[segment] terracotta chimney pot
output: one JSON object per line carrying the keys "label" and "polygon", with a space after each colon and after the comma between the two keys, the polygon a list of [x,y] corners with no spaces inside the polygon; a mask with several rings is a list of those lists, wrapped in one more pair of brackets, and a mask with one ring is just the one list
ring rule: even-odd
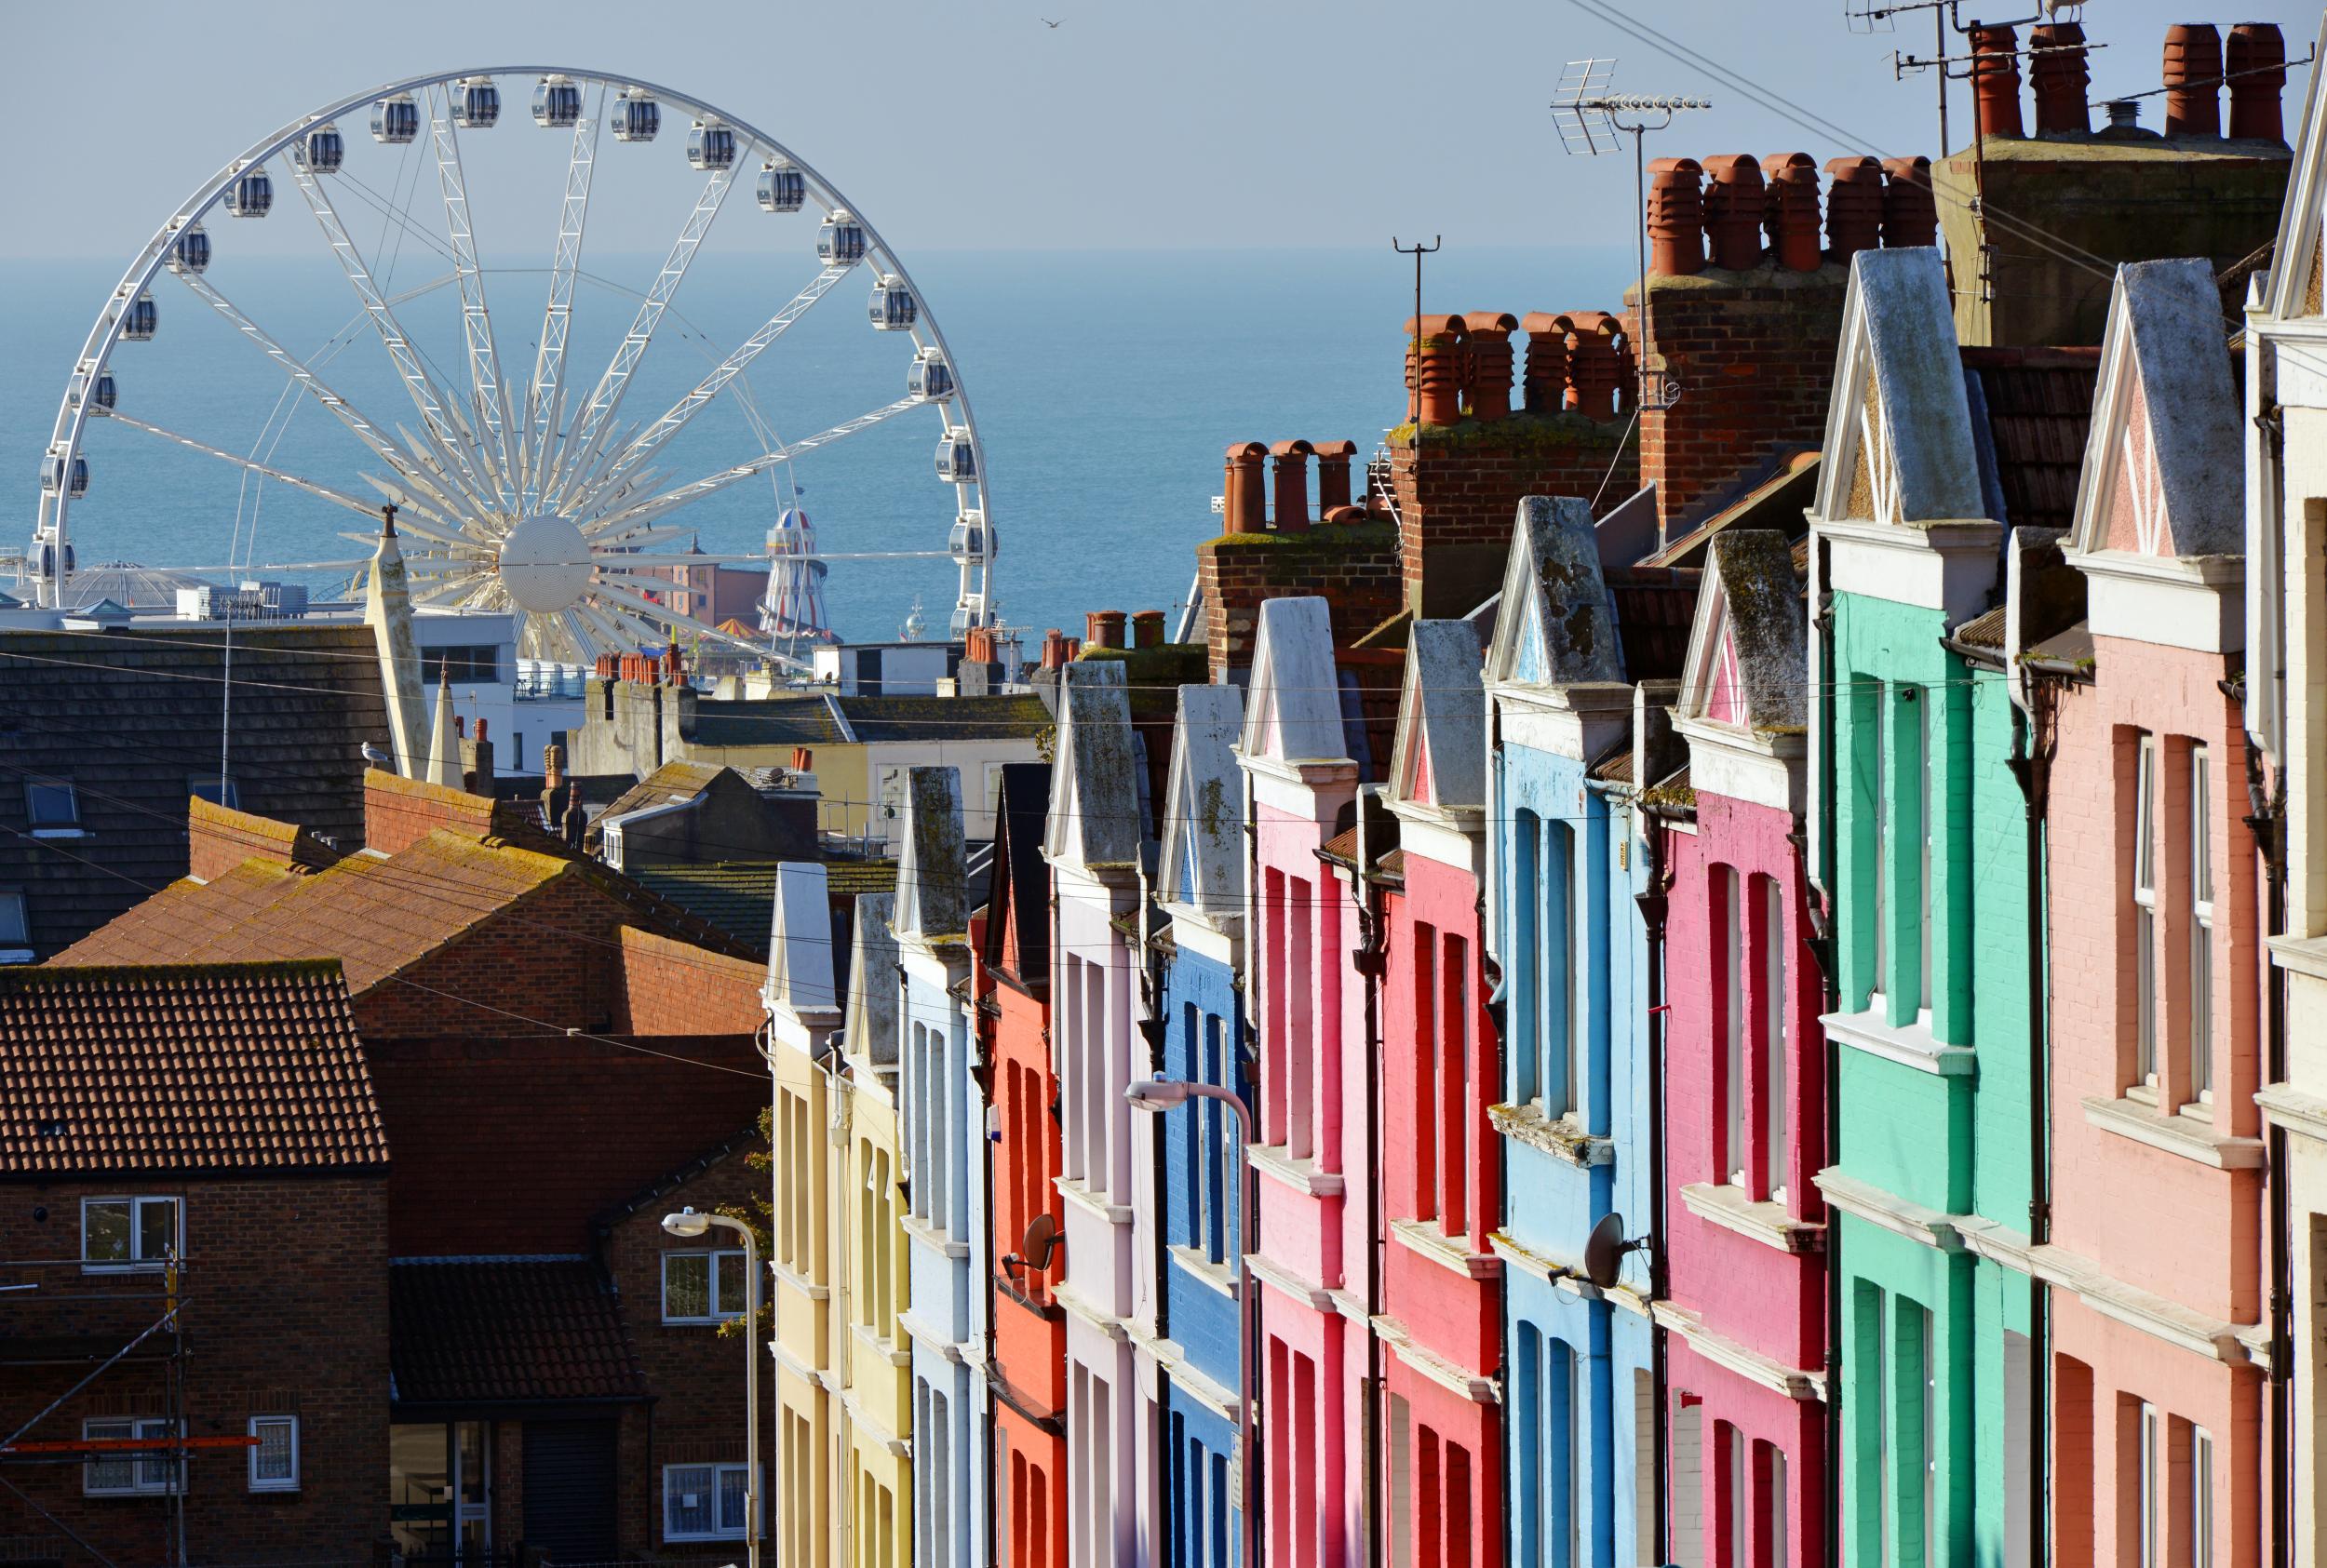
{"label": "terracotta chimney pot", "polygon": [[1143,610],[1133,614],[1131,618],[1132,635],[1132,647],[1136,649],[1149,649],[1162,646],[1164,640],[1164,612],[1160,610]]}
{"label": "terracotta chimney pot", "polygon": [[1937,215],[1929,157],[1917,156],[1886,159],[1881,168],[1886,178],[1881,212],[1881,241],[1883,248],[1932,247],[1936,243]]}
{"label": "terracotta chimney pot", "polygon": [[1462,316],[1429,314],[1418,318],[1407,318],[1405,326],[1409,361],[1413,358],[1418,342],[1421,357],[1418,371],[1410,383],[1416,387],[1419,423],[1431,425],[1452,425],[1460,420],[1460,397],[1467,376],[1465,332]]}
{"label": "terracotta chimney pot", "polygon": [[1503,419],[1511,410],[1511,394],[1513,382],[1513,359],[1510,335],[1518,328],[1517,318],[1506,313],[1486,311],[1469,313],[1463,318],[1467,348],[1466,405],[1469,415],[1485,422]]}
{"label": "terracotta chimney pot", "polygon": [[2224,58],[2222,40],[2218,29],[2212,23],[2180,23],[2168,28],[2163,51],[2163,80],[2166,90],[2165,132],[2166,136],[2217,137],[2221,136],[2220,94]]}
{"label": "terracotta chimney pot", "polygon": [[1323,524],[1330,526],[1342,526],[1358,524],[1367,521],[1371,515],[1365,507],[1351,504],[1343,504],[1332,508],[1325,513],[1321,518]]}
{"label": "terracotta chimney pot", "polygon": [[1230,533],[1257,533],[1264,530],[1266,501],[1260,468],[1269,449],[1256,441],[1231,443],[1227,449],[1224,487],[1224,531]]}
{"label": "terracotta chimney pot", "polygon": [[2031,30],[2030,47],[2039,51],[2031,59],[2029,74],[2034,91],[2036,108],[2036,133],[2039,136],[2090,132],[2090,115],[2087,102],[2090,76],[2085,34],[2080,24],[2070,21],[2039,23]]}
{"label": "terracotta chimney pot", "polygon": [[1331,510],[1349,506],[1352,501],[1352,472],[1358,448],[1352,440],[1341,439],[1313,443],[1313,448],[1318,462],[1318,512],[1321,519]]}
{"label": "terracotta chimney pot", "polygon": [[1567,378],[1567,330],[1559,317],[1550,313],[1530,311],[1521,321],[1527,337],[1524,387],[1524,407],[1531,413],[1557,413],[1563,405]]}
{"label": "terracotta chimney pot", "polygon": [[1689,158],[1660,158],[1649,162],[1645,219],[1649,240],[1649,272],[1655,275],[1695,275],[1704,265],[1704,207],[1702,166]]}
{"label": "terracotta chimney pot", "polygon": [[1121,650],[1125,648],[1125,613],[1120,610],[1104,610],[1087,613],[1086,645],[1099,649]]}
{"label": "terracotta chimney pot", "polygon": [[2284,38],[2279,26],[2268,22],[2241,22],[2232,27],[2226,42],[2226,61],[2230,104],[2228,134],[2233,138],[2283,141],[2282,94],[2286,79]]}
{"label": "terracotta chimney pot", "polygon": [[1874,156],[1861,155],[1834,158],[1825,167],[1831,181],[1827,194],[1826,228],[1828,242],[1827,259],[1846,265],[1858,251],[1876,248],[1881,241],[1885,191],[1881,166]]}
{"label": "terracotta chimney pot", "polygon": [[1765,183],[1760,163],[1749,155],[1720,155],[1704,161],[1708,182],[1703,193],[1703,223],[1710,247],[1712,265],[1725,270],[1742,271],[1757,267],[1762,258],[1761,228],[1764,215]]}
{"label": "terracotta chimney pot", "polygon": [[1617,401],[1623,379],[1623,364],[1618,342],[1619,322],[1606,312],[1588,311],[1565,314],[1557,319],[1565,326],[1567,336],[1567,387],[1565,405],[1602,422],[1614,419],[1618,411]]}
{"label": "terracotta chimney pot", "polygon": [[2021,77],[2017,57],[2017,34],[2012,27],[2005,25],[1977,27],[1972,35],[1973,66],[1972,73],[1979,136],[2019,139],[2024,136],[2020,96]]}
{"label": "terracotta chimney pot", "polygon": [[1308,506],[1309,459],[1314,451],[1311,444],[1302,438],[1279,441],[1271,448],[1273,527],[1278,532],[1301,531],[1309,528],[1311,520]]}
{"label": "terracotta chimney pot", "polygon": [[1821,194],[1818,169],[1807,154],[1796,154],[1765,161],[1765,174],[1770,173],[1770,162],[1778,163],[1769,190],[1770,202],[1767,210],[1774,210],[1776,225],[1772,240],[1781,266],[1795,272],[1816,272],[1823,263],[1821,243]]}

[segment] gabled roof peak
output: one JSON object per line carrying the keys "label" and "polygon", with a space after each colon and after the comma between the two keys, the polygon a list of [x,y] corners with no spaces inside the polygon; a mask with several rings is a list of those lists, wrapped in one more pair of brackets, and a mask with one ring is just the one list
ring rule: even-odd
{"label": "gabled roof peak", "polygon": [[769,966],[769,993],[773,1001],[797,1015],[807,1012],[834,1010],[840,1005],[834,982],[831,920],[825,865],[813,863],[782,863],[778,867],[773,905]]}
{"label": "gabled roof peak", "polygon": [[1424,620],[1416,622],[1409,634],[1391,772],[1392,799],[1447,810],[1482,809],[1486,802],[1486,762],[1483,654],[1474,627],[1466,620]]}
{"label": "gabled roof peak", "polygon": [[1805,611],[1787,539],[1776,530],[1729,529],[1715,535],[1710,545],[1710,569],[1702,579],[1680,692],[1681,716],[1763,732],[1800,730],[1808,721],[1808,662]]}
{"label": "gabled roof peak", "polygon": [[952,766],[914,766],[908,771],[903,843],[899,862],[896,926],[898,935],[925,944],[962,940],[968,926],[967,875],[960,772]]}
{"label": "gabled roof peak", "polygon": [[1520,501],[1485,676],[1488,682],[1552,686],[1586,682],[1621,682],[1624,678],[1623,662],[1601,558],[1600,545],[1589,506],[1579,498],[1527,496]]}
{"label": "gabled roof peak", "polygon": [[1863,250],[1854,255],[1839,359],[1830,405],[1816,511],[1824,519],[1915,525],[1986,516],[1947,277],[1937,249],[1923,248]]}
{"label": "gabled roof peak", "polygon": [[1261,604],[1244,710],[1244,728],[1238,749],[1244,757],[1279,762],[1330,762],[1347,759],[1350,748],[1343,729],[1329,605],[1322,596],[1274,598]]}
{"label": "gabled roof peak", "polygon": [[1062,667],[1049,820],[1043,839],[1046,859],[1088,867],[1137,865],[1146,833],[1140,797],[1141,755],[1132,722],[1124,672],[1121,661],[1074,661]]}
{"label": "gabled roof peak", "polygon": [[1243,728],[1244,692],[1232,686],[1181,685],[1168,771],[1158,881],[1164,898],[1216,917],[1240,913],[1244,886],[1243,781],[1234,748]]}
{"label": "gabled roof peak", "polygon": [[893,926],[896,899],[894,893],[860,893],[855,904],[842,1046],[846,1052],[879,1065],[894,1065],[898,1058],[898,1027],[897,945]]}

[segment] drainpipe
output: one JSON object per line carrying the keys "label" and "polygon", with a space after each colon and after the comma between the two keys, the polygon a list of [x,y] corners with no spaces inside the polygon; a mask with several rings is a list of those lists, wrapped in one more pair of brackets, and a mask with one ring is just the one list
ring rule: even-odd
{"label": "drainpipe", "polygon": [[[1144,1013],[1136,1025],[1148,1051],[1147,1075],[1150,1079],[1165,1077],[1169,1021],[1161,1003],[1162,984],[1161,966],[1147,929],[1152,890],[1144,853],[1138,863],[1136,901],[1128,940],[1138,963],[1138,985]],[[1158,1341],[1170,1339],[1166,1272],[1169,1267],[1166,1138],[1161,1118],[1130,1118],[1149,1123],[1153,1222],[1150,1226],[1152,1309]],[[1173,1374],[1157,1356],[1157,1399],[1159,1414],[1168,1401]],[[1155,1495],[1148,1513],[1160,1526],[1164,1512],[1161,1495]],[[1143,1488],[1159,1488],[1161,1475],[1151,1474],[1141,1479]],[[1150,1434],[1151,1441],[1167,1428],[1161,1419]],[[1196,1116],[1196,1110],[1182,1106],[1183,1115]]]}
{"label": "drainpipe", "polygon": [[[1266,1404],[1264,1381],[1259,1374],[1262,1314],[1258,1278],[1240,1257],[1240,1293],[1250,1296],[1239,1301],[1240,1363],[1239,1433],[1242,1467],[1241,1529],[1243,1555],[1238,1568],[1260,1568],[1262,1488]],[[1256,960],[1256,945],[1261,941],[1258,851],[1251,772],[1243,770],[1244,831],[1247,859],[1244,895],[1244,953],[1246,974],[1257,977],[1263,966]],[[1245,986],[1241,1034],[1253,1044],[1253,1099],[1246,1135],[1256,1144],[1264,1138],[1258,1012],[1253,986]],[[1240,1168],[1241,1252],[1246,1257],[1258,1254],[1259,1210],[1249,1149]]]}
{"label": "drainpipe", "polygon": [[[1651,1305],[1666,1296],[1666,1219],[1662,1089],[1666,1012],[1663,997],[1664,952],[1671,878],[1666,827],[1644,801],[1639,813],[1648,856],[1646,888],[1634,897],[1647,928],[1648,1132],[1650,1193],[1648,1253]],[[1666,1331],[1655,1323],[1651,1310],[1650,1328],[1652,1364],[1652,1527],[1657,1562],[1670,1561],[1667,1436],[1669,1422]]]}
{"label": "drainpipe", "polygon": [[[2275,1568],[2288,1568],[2293,1558],[2293,1504],[2290,1477],[2293,1457],[2291,1384],[2293,1292],[2286,1136],[2285,1128],[2271,1120],[2266,1123],[2269,1270],[2271,1500],[2272,1524],[2271,1561]],[[2250,814],[2244,818],[2263,861],[2268,933],[2282,931],[2286,921],[2287,897],[2283,838],[2284,777],[2281,771],[2275,792],[2266,786],[2264,760],[2249,733],[2244,748]],[[2267,1083],[2284,1082],[2286,1072],[2285,977],[2279,966],[2266,961],[2263,992]],[[2237,695],[2226,680],[2225,694]]]}
{"label": "drainpipe", "polygon": [[[2048,1136],[2051,1089],[2049,965],[2044,936],[2046,928],[2044,901],[2051,747],[2039,733],[2038,704],[2047,701],[2050,687],[2023,674],[2024,704],[2011,704],[2012,752],[2008,762],[2023,790],[2025,805],[2025,891],[2031,998],[2029,1027],[2031,1111],[2029,1139],[2031,1194],[2029,1210],[2031,1248],[2049,1245],[2051,1179]],[[2049,1373],[2050,1293],[2038,1272],[2030,1272],[2030,1562],[2043,1562],[2048,1543],[2050,1380]]]}
{"label": "drainpipe", "polygon": [[1365,1178],[1366,1294],[1368,1373],[1365,1398],[1366,1495],[1366,1561],[1369,1568],[1381,1568],[1384,1554],[1381,1534],[1383,1389],[1385,1377],[1379,1335],[1371,1330],[1370,1320],[1381,1305],[1382,1251],[1379,1169],[1383,1146],[1379,1061],[1382,1043],[1379,1023],[1379,991],[1386,967],[1382,896],[1366,867],[1371,860],[1370,836],[1365,828],[1365,806],[1362,791],[1357,798],[1358,871],[1352,877],[1351,889],[1361,941],[1352,964],[1365,982],[1365,1084],[1369,1161],[1376,1167]]}
{"label": "drainpipe", "polygon": [[[996,1452],[995,1384],[1002,1376],[999,1362],[992,1251],[994,1233],[994,1146],[998,1132],[984,1125],[992,1108],[994,1052],[998,1043],[993,1025],[981,1003],[979,979],[984,963],[974,952],[970,978],[969,1008],[978,1048],[978,1065],[974,1071],[984,1102],[979,1113],[981,1132],[983,1213],[987,1226],[989,1260],[981,1280],[973,1282],[973,1289],[984,1289],[987,1307],[983,1332],[983,1350],[988,1381],[982,1416],[989,1504],[984,1511],[985,1563],[998,1563],[996,1509],[992,1505],[993,1458]],[[989,908],[989,920],[1003,918],[1002,913]]]}
{"label": "drainpipe", "polygon": [[[1827,1394],[1824,1413],[1826,1461],[1823,1480],[1826,1561],[1842,1559],[1843,1381],[1842,1376],[1843,1311],[1842,1228],[1836,1216],[1821,1201],[1825,1213],[1826,1330],[1824,1352]],[[1816,931],[1809,945],[1821,972],[1823,1014],[1838,1012],[1840,1000],[1831,893],[1834,878],[1834,834],[1821,832],[1819,864],[1810,866],[1805,822],[1803,838],[1795,845],[1807,886],[1805,905]],[[1830,548],[1824,539],[1813,537],[1817,569],[1814,579],[1822,590],[1813,615],[1820,633],[1818,691],[1825,696],[1822,720],[1830,719],[1836,687]],[[1839,1159],[1839,1043],[1821,1027],[1823,1083],[1822,1087],[1823,1159],[1830,1162]],[[1838,779],[1831,723],[1822,722],[1820,755],[1820,807],[1822,815],[1831,809]]]}

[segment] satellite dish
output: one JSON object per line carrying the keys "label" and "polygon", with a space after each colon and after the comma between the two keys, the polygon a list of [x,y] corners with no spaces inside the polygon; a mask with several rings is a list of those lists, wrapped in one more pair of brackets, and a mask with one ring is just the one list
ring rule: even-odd
{"label": "satellite dish", "polygon": [[1612,1212],[1601,1218],[1592,1229],[1584,1247],[1584,1274],[1591,1283],[1598,1289],[1607,1290],[1617,1285],[1623,1256],[1628,1253],[1646,1249],[1649,1244],[1646,1238],[1625,1240],[1623,1216]]}
{"label": "satellite dish", "polygon": [[1055,1217],[1045,1213],[1037,1215],[1028,1224],[1018,1252],[1028,1266],[1037,1273],[1047,1271],[1051,1266],[1056,1250],[1061,1244],[1058,1224]]}

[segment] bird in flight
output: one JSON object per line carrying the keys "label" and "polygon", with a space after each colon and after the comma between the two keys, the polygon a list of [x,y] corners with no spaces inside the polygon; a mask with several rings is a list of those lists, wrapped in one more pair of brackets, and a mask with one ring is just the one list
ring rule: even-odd
{"label": "bird in flight", "polygon": [[1055,20],[1045,18],[1037,19],[1042,20],[1048,28],[1055,30],[1060,26],[1063,20]]}

